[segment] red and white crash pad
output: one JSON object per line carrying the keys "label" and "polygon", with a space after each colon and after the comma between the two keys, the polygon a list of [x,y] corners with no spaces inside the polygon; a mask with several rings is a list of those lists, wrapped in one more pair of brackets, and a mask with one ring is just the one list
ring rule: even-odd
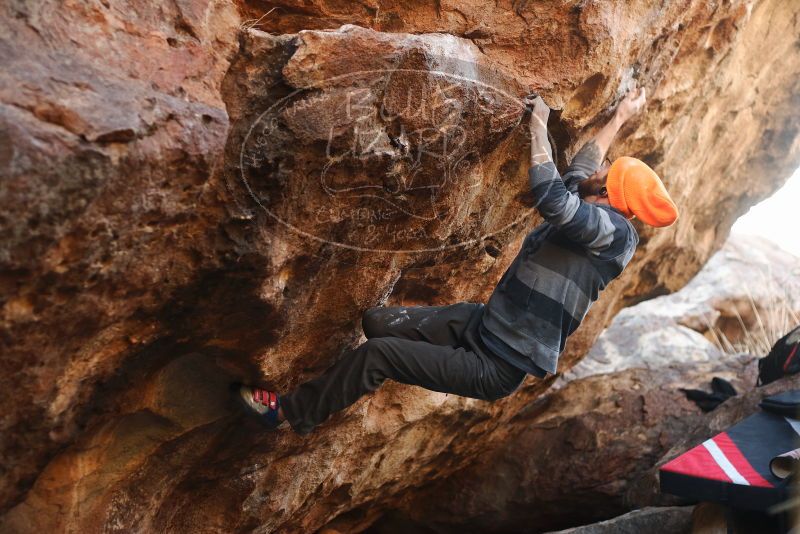
{"label": "red and white crash pad", "polygon": [[662,466],[659,472],[661,491],[694,500],[719,502],[746,509],[764,510],[787,499],[789,481],[775,476],[770,470],[770,463],[775,457],[800,447],[800,421],[778,414],[762,411],[747,418],[739,423],[707,440]]}

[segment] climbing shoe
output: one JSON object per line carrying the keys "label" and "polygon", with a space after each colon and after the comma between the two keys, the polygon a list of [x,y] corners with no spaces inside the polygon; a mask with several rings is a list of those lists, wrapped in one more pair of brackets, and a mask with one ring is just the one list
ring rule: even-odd
{"label": "climbing shoe", "polygon": [[275,392],[251,386],[240,384],[236,396],[246,411],[251,414],[256,415],[263,425],[270,429],[277,428],[281,423],[278,416],[280,405],[280,401],[279,397]]}

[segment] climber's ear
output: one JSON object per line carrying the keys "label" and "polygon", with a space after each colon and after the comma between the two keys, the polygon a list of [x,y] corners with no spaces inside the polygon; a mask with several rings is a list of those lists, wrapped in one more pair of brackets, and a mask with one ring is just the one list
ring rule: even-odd
{"label": "climber's ear", "polygon": [[599,171],[590,177],[578,183],[578,193],[580,197],[585,199],[594,196],[599,196],[599,192],[601,188],[605,189],[605,176],[598,174],[602,171]]}

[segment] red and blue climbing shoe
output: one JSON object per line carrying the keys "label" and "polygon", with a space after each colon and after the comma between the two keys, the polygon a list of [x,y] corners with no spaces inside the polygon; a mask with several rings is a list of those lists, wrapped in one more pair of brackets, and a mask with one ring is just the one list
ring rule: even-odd
{"label": "red and blue climbing shoe", "polygon": [[267,428],[272,429],[277,428],[281,423],[279,416],[280,400],[278,395],[273,391],[245,385],[239,385],[238,397],[241,403],[248,412],[257,415],[259,419]]}

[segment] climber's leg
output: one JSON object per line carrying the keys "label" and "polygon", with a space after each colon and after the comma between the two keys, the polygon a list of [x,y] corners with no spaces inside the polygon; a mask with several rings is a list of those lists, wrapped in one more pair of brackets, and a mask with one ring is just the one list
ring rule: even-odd
{"label": "climber's leg", "polygon": [[437,345],[459,346],[462,334],[472,315],[482,305],[475,303],[464,302],[445,306],[374,307],[365,311],[362,317],[362,326],[367,339],[387,337],[393,337],[419,341],[425,341]]}
{"label": "climber's leg", "polygon": [[349,352],[322,375],[300,386],[296,390],[280,398],[284,415],[296,432],[306,434],[332,414],[352,404],[365,394],[378,388],[385,379],[420,386],[430,390],[487,400],[496,400],[509,394],[517,388],[526,374],[501,359],[459,347],[435,345],[426,342],[388,337],[370,339],[354,350]]}

